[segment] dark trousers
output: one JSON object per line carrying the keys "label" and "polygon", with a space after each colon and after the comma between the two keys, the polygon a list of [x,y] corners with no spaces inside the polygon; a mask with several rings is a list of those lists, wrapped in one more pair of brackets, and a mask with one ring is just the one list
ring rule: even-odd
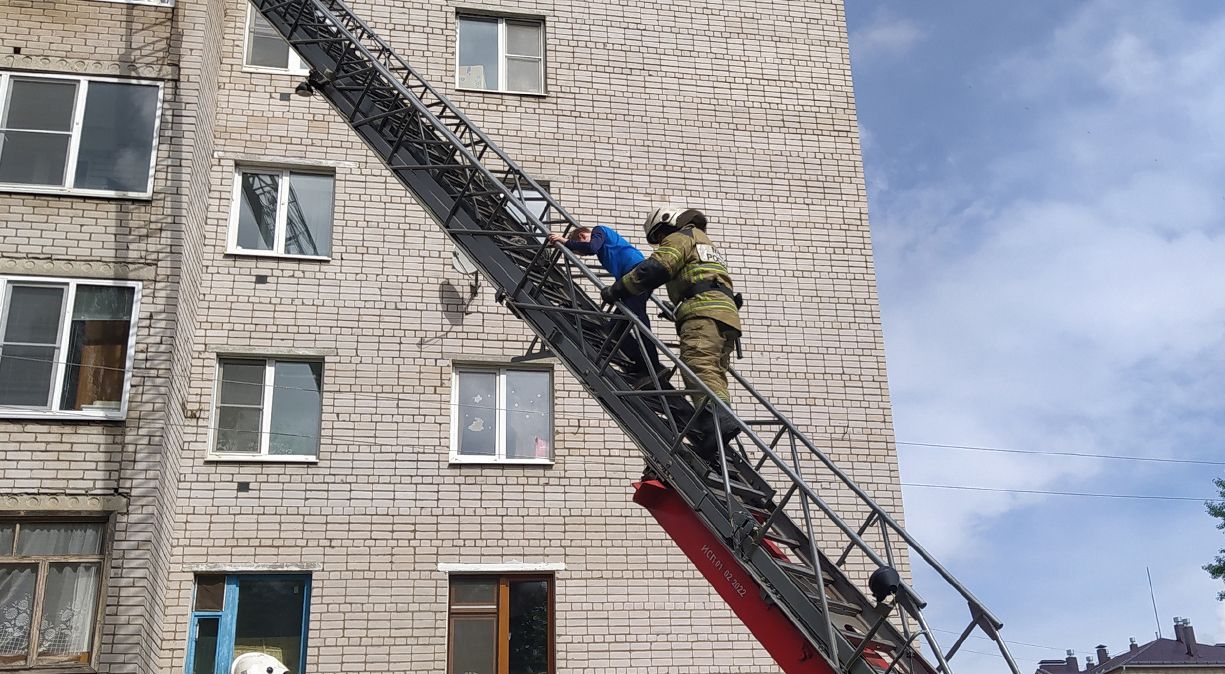
{"label": "dark trousers", "polygon": [[[641,349],[637,340],[628,336],[623,344],[623,350],[634,362],[633,372],[638,373],[648,373],[648,364],[659,374],[663,369],[659,361],[658,352],[653,342],[644,339]],[[645,293],[622,300],[627,308],[649,328],[651,324],[647,309],[650,294]]]}

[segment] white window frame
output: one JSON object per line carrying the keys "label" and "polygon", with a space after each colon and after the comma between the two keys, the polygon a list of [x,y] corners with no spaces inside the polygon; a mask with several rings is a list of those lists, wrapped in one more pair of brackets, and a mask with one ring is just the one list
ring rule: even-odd
{"label": "white window frame", "polygon": [[247,3],[247,12],[243,32],[242,70],[248,72],[301,76],[308,74],[310,69],[308,65],[304,62],[293,47],[286,43],[289,54],[286,68],[280,68],[268,66],[253,65],[248,62],[250,53],[255,16],[259,12],[249,3]]}
{"label": "white window frame", "polygon": [[[450,423],[450,464],[488,464],[553,465],[556,457],[556,440],[554,374],[551,368],[514,367],[480,364],[457,363],[452,367]],[[532,372],[546,374],[549,378],[549,458],[514,459],[506,457],[506,372]],[[461,373],[493,373],[497,378],[496,409],[496,422],[498,430],[494,455],[463,455],[459,453],[459,377]]]}
{"label": "white window frame", "polygon": [[[226,253],[230,255],[285,258],[324,261],[331,261],[331,255],[321,256],[294,254],[284,252],[286,233],[289,191],[286,187],[292,174],[306,174],[330,177],[333,181],[333,194],[329,251],[336,245],[336,173],[312,166],[306,167],[282,165],[268,165],[243,163],[235,166],[233,177],[231,209],[227,239]],[[241,209],[241,177],[244,172],[279,174],[277,210],[275,219],[274,244],[273,250],[244,249],[238,246],[239,220]]]}
{"label": "white window frame", "polygon": [[[546,23],[543,17],[493,14],[459,10],[456,15],[455,42],[455,65],[453,75],[457,90],[487,93],[499,93],[542,97],[547,96],[546,31]],[[460,23],[463,19],[482,20],[498,20],[498,42],[499,80],[495,89],[467,87],[461,86],[459,75]],[[507,53],[506,21],[539,24],[540,32],[540,57]],[[539,60],[541,80],[541,92],[515,90],[509,89],[506,84],[508,73],[507,62],[509,57],[525,59],[534,58]]]}
{"label": "white window frame", "polygon": [[[10,81],[15,77],[20,79],[64,80],[77,82],[77,87],[69,147],[63,186],[37,185],[0,182],[0,191],[7,192],[77,195],[118,198],[148,199],[152,197],[157,164],[161,117],[164,98],[164,87],[161,81],[149,80],[69,75],[39,72],[0,71],[0,118],[7,109],[11,95]],[[88,189],[74,187],[78,155],[88,90],[90,82],[105,82],[136,85],[156,86],[158,92],[150,157],[149,176],[145,190],[140,192]]]}
{"label": "white window frame", "polygon": [[[130,400],[130,392],[136,348],[137,328],[139,322],[142,282],[101,279],[29,276],[0,276],[0,337],[4,334],[7,326],[9,289],[9,284],[52,286],[66,286],[64,304],[61,310],[56,346],[57,355],[52,374],[52,396],[49,409],[9,405],[0,405],[0,418],[9,419],[121,420],[126,418]],[[71,322],[71,313],[75,302],[77,289],[81,285],[130,287],[134,289],[124,376],[123,390],[119,409],[115,411],[95,410],[59,410],[63,392],[63,378],[67,364],[64,358]]]}
{"label": "white window frame", "polygon": [[95,0],[97,1],[121,4],[147,5],[152,6],[165,7],[169,8],[174,6],[176,0]]}
{"label": "white window frame", "polygon": [[[318,457],[323,445],[323,426],[322,419],[325,378],[327,370],[325,360],[317,357],[248,355],[237,353],[218,354],[215,360],[215,377],[209,421],[207,458],[212,461],[286,463],[318,463]],[[269,455],[268,450],[271,437],[272,408],[275,392],[275,365],[277,361],[319,363],[324,365],[320,379],[320,431],[315,456],[290,455]],[[222,360],[240,360],[265,361],[263,389],[261,403],[260,450],[258,454],[226,452],[217,452],[216,447],[221,402],[222,368]]]}

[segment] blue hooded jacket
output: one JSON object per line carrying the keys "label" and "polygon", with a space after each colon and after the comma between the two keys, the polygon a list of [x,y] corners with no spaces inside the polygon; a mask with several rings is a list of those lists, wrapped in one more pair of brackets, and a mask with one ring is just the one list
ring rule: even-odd
{"label": "blue hooded jacket", "polygon": [[597,226],[592,229],[590,242],[568,241],[565,244],[568,249],[579,255],[596,255],[602,266],[618,280],[645,259],[643,253],[612,229],[604,226]]}

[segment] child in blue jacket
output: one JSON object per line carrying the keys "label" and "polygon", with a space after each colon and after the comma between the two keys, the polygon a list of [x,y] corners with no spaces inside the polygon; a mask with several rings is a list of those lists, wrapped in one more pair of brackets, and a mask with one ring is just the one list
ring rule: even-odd
{"label": "child in blue jacket", "polygon": [[[639,250],[610,227],[597,226],[593,228],[581,227],[575,228],[567,238],[557,233],[549,233],[549,242],[562,242],[570,250],[579,255],[595,255],[601,264],[615,279],[620,279],[646,258]],[[649,364],[660,377],[666,380],[666,376],[658,358],[658,353],[653,342],[645,341],[645,353],[638,353],[637,340],[627,339],[625,348],[637,363],[633,374],[637,377],[636,386],[640,387],[651,383]],[[622,300],[627,308],[649,328],[650,322],[647,311],[649,292]]]}

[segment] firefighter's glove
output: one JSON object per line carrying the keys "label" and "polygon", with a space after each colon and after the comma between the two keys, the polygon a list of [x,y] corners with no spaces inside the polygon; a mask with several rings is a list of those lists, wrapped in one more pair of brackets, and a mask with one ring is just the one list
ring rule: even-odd
{"label": "firefighter's glove", "polygon": [[611,286],[604,286],[600,292],[602,301],[607,304],[614,304],[618,301],[625,298],[628,294],[625,290],[624,284],[619,280]]}

